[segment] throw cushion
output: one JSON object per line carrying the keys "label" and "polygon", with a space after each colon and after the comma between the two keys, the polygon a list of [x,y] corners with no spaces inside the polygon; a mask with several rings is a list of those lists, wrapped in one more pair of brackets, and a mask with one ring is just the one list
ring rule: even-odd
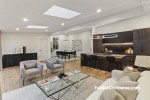
{"label": "throw cushion", "polygon": [[124,76],[129,76],[132,82],[133,81],[137,81],[139,78],[141,74],[141,72],[133,72],[131,71],[127,68],[125,68],[121,75],[119,79],[120,79]]}
{"label": "throw cushion", "polygon": [[122,95],[125,99],[126,100],[136,100],[136,98],[138,94],[138,90],[136,89],[116,89],[116,91]]}
{"label": "throw cushion", "polygon": [[112,90],[105,90],[100,96],[98,100],[125,100],[123,96],[119,94],[116,90],[110,89]]}
{"label": "throw cushion", "polygon": [[[116,91],[122,95],[125,99],[126,100],[136,100],[137,94],[138,94],[138,90],[136,89],[116,89]],[[132,88],[137,86],[138,84],[138,82],[131,81],[129,77],[130,76],[125,76],[123,77],[119,80],[115,86],[116,87],[122,87],[126,88],[127,87],[131,87]]]}
{"label": "throw cushion", "polygon": [[124,76],[126,76],[127,73],[131,73],[132,71],[127,68],[125,68],[122,73],[120,77],[120,78]]}
{"label": "throw cushion", "polygon": [[125,76],[123,77],[117,82],[118,83],[113,86],[118,87],[136,87],[138,84],[138,82],[130,81],[132,80],[128,77],[130,76]]}
{"label": "throw cushion", "polygon": [[27,63],[25,64],[24,65],[25,69],[37,68],[37,63]]}
{"label": "throw cushion", "polygon": [[131,81],[130,77],[128,76],[124,76],[117,81],[120,82]]}

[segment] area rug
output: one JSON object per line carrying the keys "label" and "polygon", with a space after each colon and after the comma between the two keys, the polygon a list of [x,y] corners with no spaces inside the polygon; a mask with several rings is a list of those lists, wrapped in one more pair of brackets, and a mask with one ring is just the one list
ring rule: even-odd
{"label": "area rug", "polygon": [[[25,87],[14,90],[6,93],[2,94],[2,100],[54,100],[52,99],[47,97],[36,85],[37,84],[34,84],[26,86]],[[60,100],[84,100],[95,90],[95,86],[99,86],[101,85],[103,81],[92,77],[89,77],[79,89],[77,90],[74,86],[63,96],[62,97]]]}

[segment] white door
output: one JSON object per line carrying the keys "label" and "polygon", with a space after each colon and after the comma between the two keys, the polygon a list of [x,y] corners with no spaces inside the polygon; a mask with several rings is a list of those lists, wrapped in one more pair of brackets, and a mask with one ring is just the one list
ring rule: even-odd
{"label": "white door", "polygon": [[43,61],[47,58],[48,58],[48,39],[46,38],[40,38],[40,60]]}

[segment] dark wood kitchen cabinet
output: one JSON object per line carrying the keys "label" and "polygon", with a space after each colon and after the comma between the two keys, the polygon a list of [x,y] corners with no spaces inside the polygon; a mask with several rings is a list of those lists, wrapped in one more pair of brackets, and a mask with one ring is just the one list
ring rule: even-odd
{"label": "dark wood kitchen cabinet", "polygon": [[8,67],[19,66],[19,64],[21,61],[30,60],[37,60],[37,53],[29,53],[25,54],[11,54],[3,55],[3,66],[4,68]]}
{"label": "dark wood kitchen cabinet", "polygon": [[94,37],[93,42],[93,53],[101,53],[102,51],[102,46],[103,40],[101,39],[96,39],[98,36],[98,38],[103,36],[100,34],[98,35],[93,35],[93,39]]}
{"label": "dark wood kitchen cabinet", "polygon": [[134,48],[133,46],[134,52],[134,60],[136,56],[137,55],[146,55],[150,56],[150,28],[145,28],[147,29],[142,29],[134,30],[133,34],[133,38]]}
{"label": "dark wood kitchen cabinet", "polygon": [[134,65],[134,59],[133,54],[127,54],[127,65],[132,66]]}

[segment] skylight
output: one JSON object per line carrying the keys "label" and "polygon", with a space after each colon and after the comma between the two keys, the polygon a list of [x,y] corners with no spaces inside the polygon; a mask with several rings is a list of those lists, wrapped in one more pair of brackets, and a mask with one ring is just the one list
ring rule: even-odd
{"label": "skylight", "polygon": [[64,8],[57,6],[53,5],[55,6],[53,6],[47,10],[44,14],[45,15],[47,15],[61,18],[70,19],[74,17],[78,16],[82,13],[77,12]]}
{"label": "skylight", "polygon": [[39,29],[46,29],[50,26],[40,26],[32,25],[28,25],[26,28]]}

